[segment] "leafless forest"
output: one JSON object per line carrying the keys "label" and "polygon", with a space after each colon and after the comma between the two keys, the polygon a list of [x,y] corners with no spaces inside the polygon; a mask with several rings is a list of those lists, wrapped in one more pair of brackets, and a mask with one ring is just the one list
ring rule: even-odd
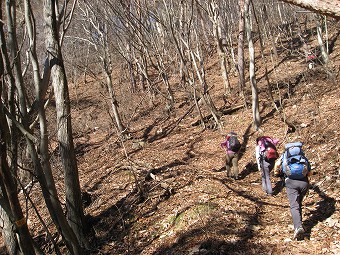
{"label": "leafless forest", "polygon": [[[64,0],[8,0],[0,2],[0,40],[1,44],[0,79],[0,253],[12,255],[23,254],[141,254],[145,255],[284,254],[340,254],[339,169],[339,133],[340,9],[340,0],[254,0],[149,0]],[[311,189],[304,202],[303,216],[308,236],[302,241],[293,241],[289,207],[282,181],[272,176],[274,196],[269,198],[263,194],[254,156],[255,138],[261,135],[269,135],[280,139],[280,151],[286,142],[299,140],[304,142],[305,150],[312,164]],[[240,180],[227,179],[224,169],[224,153],[220,146],[227,132],[232,130],[238,133],[242,142],[239,165]]]}

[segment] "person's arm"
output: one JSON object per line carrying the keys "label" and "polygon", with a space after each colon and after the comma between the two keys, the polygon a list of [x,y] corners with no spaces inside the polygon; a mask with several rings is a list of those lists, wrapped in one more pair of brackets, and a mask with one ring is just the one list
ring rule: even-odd
{"label": "person's arm", "polygon": [[309,176],[313,175],[313,173],[311,169],[311,166],[307,158],[306,159],[307,165],[307,169],[308,171],[307,176]]}
{"label": "person's arm", "polygon": [[307,168],[310,173],[311,170],[311,166],[308,160],[309,159],[305,159],[307,160]]}
{"label": "person's arm", "polygon": [[280,176],[282,173],[282,159],[283,155],[281,155],[275,162],[274,169],[273,167],[274,173],[275,176]]}

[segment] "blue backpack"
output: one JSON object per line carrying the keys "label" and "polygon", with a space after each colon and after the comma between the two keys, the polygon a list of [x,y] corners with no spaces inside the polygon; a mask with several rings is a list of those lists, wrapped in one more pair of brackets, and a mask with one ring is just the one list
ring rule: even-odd
{"label": "blue backpack", "polygon": [[308,173],[310,170],[310,166],[308,161],[303,152],[302,147],[303,144],[300,142],[296,142],[292,143],[289,143],[285,145],[285,151],[283,155],[282,162],[282,170],[285,175],[286,176],[291,179],[300,180],[306,177]]}

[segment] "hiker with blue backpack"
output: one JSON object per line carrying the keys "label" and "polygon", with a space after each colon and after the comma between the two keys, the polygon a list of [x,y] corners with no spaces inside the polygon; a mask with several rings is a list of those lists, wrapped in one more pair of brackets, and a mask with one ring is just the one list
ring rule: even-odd
{"label": "hiker with blue backpack", "polygon": [[311,168],[309,163],[302,149],[302,142],[295,142],[293,143],[289,143],[285,145],[285,151],[281,156],[276,162],[274,168],[274,174],[277,176],[283,176],[285,180],[285,184],[287,196],[290,204],[290,210],[293,222],[294,228],[294,239],[301,240],[305,232],[305,230],[302,224],[302,203],[303,199],[307,193],[309,186],[309,182],[308,177],[311,173]]}
{"label": "hiker with blue backpack", "polygon": [[270,179],[270,173],[274,166],[275,162],[275,161],[278,157],[276,146],[279,140],[274,138],[274,139],[268,136],[261,136],[256,139],[256,145],[255,152],[258,169],[261,173],[262,181],[262,188],[266,193],[268,195],[272,195],[273,191],[272,192],[272,187]]}
{"label": "hiker with blue backpack", "polygon": [[[222,144],[221,142],[221,147],[225,149],[226,153],[226,166],[225,164],[226,169],[226,173],[228,177],[233,177],[237,181],[239,172],[238,167],[238,155],[241,147],[241,143],[239,142],[237,134],[235,132],[231,132],[227,134],[226,139]],[[233,170],[233,172],[231,172],[231,167]]]}

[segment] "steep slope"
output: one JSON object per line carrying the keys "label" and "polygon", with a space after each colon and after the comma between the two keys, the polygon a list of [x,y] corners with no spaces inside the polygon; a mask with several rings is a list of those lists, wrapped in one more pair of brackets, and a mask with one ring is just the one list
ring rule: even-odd
{"label": "steep slope", "polygon": [[[81,185],[84,195],[84,203],[89,235],[93,249],[90,254],[139,254],[143,255],[186,254],[340,254],[339,170],[339,126],[340,90],[339,85],[340,50],[338,44],[333,44],[331,73],[320,65],[309,71],[299,56],[290,56],[277,62],[277,66],[268,70],[275,100],[282,102],[283,112],[277,112],[267,98],[264,74],[264,63],[257,59],[257,74],[262,122],[261,130],[255,132],[252,127],[252,113],[250,108],[240,107],[221,117],[223,129],[202,129],[197,123],[199,114],[191,108],[191,103],[186,92],[174,76],[171,81],[175,93],[176,103],[174,111],[167,117],[162,100],[149,104],[147,95],[140,91],[131,95],[127,87],[128,82],[121,77],[122,69],[117,66],[114,83],[124,122],[128,125],[131,139],[123,141],[119,139],[109,114],[110,106],[103,83],[97,80],[86,83],[81,82],[70,88],[72,103],[72,118]],[[306,240],[300,242],[291,240],[293,232],[288,202],[283,184],[279,178],[271,177],[275,195],[271,197],[265,195],[261,188],[261,177],[255,163],[255,138],[264,134],[280,139],[279,148],[282,152],[284,142],[303,141],[305,151],[312,164],[314,174],[311,178],[311,188],[304,201],[303,219],[307,232]],[[239,163],[240,179],[236,181],[227,177],[224,170],[224,151],[219,147],[226,133],[233,130],[242,137],[242,149]],[[218,61],[212,57],[207,68],[207,80],[213,100],[218,108],[230,108],[245,104],[235,93],[227,99],[223,98],[223,90]],[[32,218],[28,223],[47,252],[50,247],[45,234],[39,228],[38,219]],[[32,196],[43,218],[48,219],[40,197]],[[56,173],[58,188],[63,186],[62,171]],[[231,83],[236,89],[237,77],[231,77]],[[52,165],[56,171],[60,168],[56,160]],[[246,99],[249,103],[251,96],[247,88]]]}
{"label": "steep slope", "polygon": [[[191,125],[198,119],[195,111],[186,114],[191,105],[185,104],[180,86],[176,87],[175,96],[178,100],[175,113],[168,118],[164,117],[162,105],[151,106],[132,97],[122,103],[130,112],[125,119],[129,120],[132,139],[122,142],[117,137],[109,117],[103,109],[107,108],[98,91],[104,91],[97,82],[78,89],[77,97],[79,101],[73,113],[81,182],[82,187],[90,197],[85,211],[88,215],[89,225],[93,223],[93,254],[284,254],[340,254],[339,171],[339,94],[338,77],[330,78],[322,66],[310,71],[298,58],[283,62],[275,69],[274,90],[276,99],[281,99],[284,106],[283,114],[276,112],[267,100],[264,79],[259,79],[261,116],[264,120],[260,131],[253,132],[251,109],[243,108],[222,117],[223,131],[211,129],[203,131],[200,126]],[[303,141],[306,153],[311,162],[315,173],[311,178],[312,187],[304,201],[303,218],[308,237],[303,241],[291,241],[293,233],[288,201],[281,180],[272,176],[275,197],[267,197],[261,189],[261,178],[256,166],[254,157],[255,139],[263,133],[280,139],[280,151],[286,141]],[[240,160],[240,180],[228,179],[224,171],[224,153],[220,146],[226,132],[234,130],[243,138],[243,148]],[[213,97],[218,107],[223,107],[222,88],[217,61],[212,61],[207,74],[208,82],[214,83]],[[339,63],[337,59],[339,48],[332,55],[334,66],[333,73],[338,75]],[[284,118],[291,124],[289,128],[284,122]],[[258,77],[263,71],[260,67]],[[238,104],[234,98],[233,106]]]}

